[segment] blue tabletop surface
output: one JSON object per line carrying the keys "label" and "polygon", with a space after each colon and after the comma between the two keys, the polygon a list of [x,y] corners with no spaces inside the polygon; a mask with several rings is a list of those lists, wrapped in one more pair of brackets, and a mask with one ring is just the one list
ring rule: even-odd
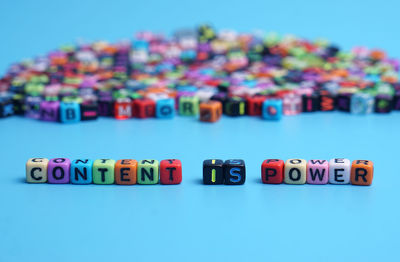
{"label": "blue tabletop surface", "polygon": [[[48,123],[17,117],[0,120],[0,155],[1,159],[0,190],[0,261],[242,261],[399,261],[398,247],[400,212],[398,206],[400,191],[396,185],[400,124],[400,114],[358,116],[334,112],[285,117],[279,122],[264,121],[257,117],[223,118],[216,124],[206,124],[190,117],[177,117],[173,120],[133,119],[124,121],[102,118],[96,121],[70,125]],[[400,57],[398,23],[399,1],[225,1],[149,1],[9,1],[1,4],[0,27],[0,73],[12,62],[47,52],[60,45],[82,38],[88,40],[129,38],[135,31],[145,29],[167,32],[182,26],[193,26],[202,22],[211,22],[218,28],[230,28],[246,31],[257,28],[313,38],[320,36],[330,39],[346,48],[356,45],[385,48],[391,56]],[[25,162],[30,157],[107,158],[161,159],[178,158],[183,162],[183,183],[175,186],[124,186],[25,184]],[[336,157],[373,160],[375,166],[374,182],[370,187],[331,185],[265,185],[260,182],[260,164],[266,158],[330,159]],[[247,180],[244,186],[202,186],[202,161],[208,158],[243,158],[246,162]]]}

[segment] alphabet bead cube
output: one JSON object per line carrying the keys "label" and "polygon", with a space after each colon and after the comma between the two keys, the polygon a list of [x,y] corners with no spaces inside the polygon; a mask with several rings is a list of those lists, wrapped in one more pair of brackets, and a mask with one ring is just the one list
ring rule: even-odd
{"label": "alphabet bead cube", "polygon": [[89,159],[76,159],[71,162],[70,175],[70,182],[74,184],[91,184],[93,181],[92,175],[92,171],[93,161]]}
{"label": "alphabet bead cube", "polygon": [[287,184],[305,184],[306,182],[306,172],[307,164],[306,160],[302,159],[288,159],[285,164],[285,169],[284,182]]}
{"label": "alphabet bead cube", "polygon": [[75,123],[80,121],[80,106],[78,103],[74,102],[61,102],[60,105],[60,121],[63,123]]}
{"label": "alphabet bead cube", "polygon": [[355,185],[359,185],[368,186],[372,184],[374,167],[373,166],[373,162],[368,160],[355,160],[352,162],[351,171],[351,175],[350,179],[352,184]]}
{"label": "alphabet bead cube", "polygon": [[329,166],[328,161],[324,160],[309,160],[307,164],[307,183],[310,184],[327,184],[329,180]]}
{"label": "alphabet bead cube", "polygon": [[278,99],[268,99],[264,101],[263,105],[262,116],[264,119],[271,120],[280,120],[282,117],[282,100]]}
{"label": "alphabet bead cube", "polygon": [[291,94],[286,94],[283,98],[283,114],[286,115],[296,115],[302,112],[302,100],[301,96],[293,93],[289,93]]}
{"label": "alphabet bead cube", "polygon": [[47,173],[48,179],[48,183],[57,184],[65,184],[70,182],[70,170],[71,162],[69,159],[65,158],[54,158],[49,161],[47,171],[49,172]]}
{"label": "alphabet bead cube", "polygon": [[156,102],[156,117],[159,118],[170,119],[174,117],[175,113],[175,100],[171,98],[167,98],[169,99],[161,99]]}
{"label": "alphabet bead cube", "polygon": [[132,117],[132,104],[130,98],[119,98],[118,100],[117,98],[114,104],[114,116],[116,119],[123,120],[128,119]]}
{"label": "alphabet bead cube", "polygon": [[180,160],[176,159],[165,159],[167,160],[162,160],[160,163],[160,183],[165,185],[170,184],[180,184],[182,180],[182,164]]}
{"label": "alphabet bead cube", "polygon": [[336,97],[328,92],[324,90],[320,92],[320,102],[319,109],[322,111],[332,111],[335,109],[336,101]]}
{"label": "alphabet bead cube", "polygon": [[195,116],[198,114],[199,110],[199,100],[197,96],[181,96],[179,99],[179,114],[183,116]]}
{"label": "alphabet bead cube", "polygon": [[261,116],[263,104],[266,99],[266,97],[262,96],[253,96],[255,97],[251,97],[247,98],[247,114],[253,116]]}
{"label": "alphabet bead cube", "polygon": [[14,109],[16,109],[15,107],[12,99],[1,99],[1,96],[0,99],[0,118],[2,118],[14,115],[16,113]]}
{"label": "alphabet bead cube", "polygon": [[350,176],[351,164],[349,159],[341,158],[334,158],[329,161],[329,183],[334,184],[349,184],[350,182]]}
{"label": "alphabet bead cube", "polygon": [[209,159],[203,161],[203,183],[207,185],[223,184],[224,183],[224,179],[223,166],[224,162],[222,160],[218,159]]}
{"label": "alphabet bead cube", "polygon": [[83,121],[92,120],[96,120],[98,117],[98,104],[96,103],[85,102],[80,105],[81,119]]}
{"label": "alphabet bead cube", "polygon": [[137,178],[137,183],[140,184],[157,184],[159,181],[159,163],[157,160],[153,160],[147,159],[148,160],[143,160],[139,161],[138,165]]}
{"label": "alphabet bead cube", "polygon": [[353,94],[351,101],[351,109],[350,109],[352,114],[369,114],[373,112],[374,108],[374,99],[370,94],[364,93],[355,93],[357,94]]}
{"label": "alphabet bead cube", "polygon": [[224,113],[229,116],[241,116],[245,115],[246,111],[246,102],[243,98],[237,97],[232,97],[234,98],[229,98],[225,101],[224,106]]}
{"label": "alphabet bead cube", "polygon": [[105,97],[100,97],[98,103],[98,112],[100,116],[112,116],[114,113],[114,102],[112,98],[107,96]]}
{"label": "alphabet bead cube", "polygon": [[57,101],[44,101],[40,103],[40,119],[43,121],[58,121],[59,117],[59,113],[60,103]]}
{"label": "alphabet bead cube", "polygon": [[93,162],[93,183],[96,184],[113,184],[115,179],[114,178],[114,172],[115,160],[109,159],[98,159]]}
{"label": "alphabet bead cube", "polygon": [[375,112],[378,113],[389,113],[392,111],[393,105],[393,97],[390,95],[380,94],[375,97]]}
{"label": "alphabet bead cube", "polygon": [[303,95],[302,98],[302,112],[314,112],[319,110],[320,106],[320,98],[319,96],[315,94],[310,94],[312,95]]}
{"label": "alphabet bead cube", "polygon": [[145,98],[141,98],[139,99],[135,99],[132,104],[133,105],[133,109],[134,115],[135,116],[139,118],[147,118],[154,117],[155,115],[155,106],[156,106],[154,101],[150,99]]}
{"label": "alphabet bead cube", "polygon": [[283,182],[284,170],[284,161],[279,159],[267,159],[265,160],[264,160],[261,166],[261,170],[262,182],[265,184],[279,184]]}
{"label": "alphabet bead cube", "polygon": [[222,103],[218,101],[213,101],[209,100],[211,101],[201,103],[200,106],[200,121],[207,122],[215,122],[219,120],[222,114]]}
{"label": "alphabet bead cube", "polygon": [[136,160],[132,159],[121,159],[123,160],[118,160],[115,165],[115,170],[114,174],[115,178],[115,183],[121,185],[132,185],[137,183],[137,170],[138,164]]}
{"label": "alphabet bead cube", "polygon": [[31,183],[46,183],[47,181],[47,172],[48,164],[49,160],[45,158],[30,158],[26,163],[26,182]]}
{"label": "alphabet bead cube", "polygon": [[226,186],[227,185],[241,185],[245,183],[246,178],[246,174],[245,163],[243,160],[239,159],[229,159],[231,160],[226,160],[223,165],[224,178]]}
{"label": "alphabet bead cube", "polygon": [[336,102],[336,106],[339,111],[348,112],[350,112],[351,96],[351,94],[345,93],[343,94],[339,94],[337,97]]}

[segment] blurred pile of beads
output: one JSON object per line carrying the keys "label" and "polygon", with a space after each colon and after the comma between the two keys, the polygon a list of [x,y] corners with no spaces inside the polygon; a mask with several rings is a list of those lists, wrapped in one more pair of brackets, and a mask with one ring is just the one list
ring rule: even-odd
{"label": "blurred pile of beads", "polygon": [[179,30],[169,37],[149,32],[139,32],[133,40],[115,43],[99,42],[63,47],[44,56],[11,65],[0,81],[0,116],[22,115],[29,118],[66,123],[97,119],[99,115],[120,119],[157,117],[162,118],[171,118],[175,115],[198,116],[201,121],[212,122],[218,121],[222,114],[233,116],[251,115],[279,121],[282,115],[294,115],[304,112],[327,111],[337,110],[356,114],[385,113],[400,109],[400,85],[398,81],[399,61],[388,57],[383,50],[369,50],[364,47],[357,47],[346,53],[325,40],[312,41],[288,35],[283,36],[273,33],[239,33],[229,30],[217,31],[207,24],[194,29]]}

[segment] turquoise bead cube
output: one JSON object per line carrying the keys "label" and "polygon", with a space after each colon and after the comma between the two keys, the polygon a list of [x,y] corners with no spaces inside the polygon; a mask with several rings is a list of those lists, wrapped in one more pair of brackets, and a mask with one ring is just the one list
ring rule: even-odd
{"label": "turquoise bead cube", "polygon": [[70,182],[73,184],[91,184],[93,180],[92,175],[92,171],[93,161],[89,159],[76,159],[71,162],[70,173]]}
{"label": "turquoise bead cube", "polygon": [[156,116],[157,118],[166,119],[170,119],[174,117],[175,111],[175,100],[171,98],[166,98],[168,99],[162,99],[157,101],[156,104]]}
{"label": "turquoise bead cube", "polygon": [[282,100],[278,99],[268,99],[264,101],[262,108],[262,116],[264,119],[271,120],[280,120],[282,117],[282,111],[283,105]]}
{"label": "turquoise bead cube", "polygon": [[372,95],[365,93],[357,93],[353,95],[351,99],[350,112],[353,114],[369,114],[373,112],[374,108],[374,98]]}
{"label": "turquoise bead cube", "polygon": [[79,103],[73,102],[61,102],[60,105],[60,121],[63,123],[75,123],[80,121],[80,107]]}

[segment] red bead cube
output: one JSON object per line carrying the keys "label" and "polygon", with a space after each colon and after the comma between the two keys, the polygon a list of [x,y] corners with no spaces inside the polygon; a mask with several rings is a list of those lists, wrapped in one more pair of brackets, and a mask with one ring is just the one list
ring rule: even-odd
{"label": "red bead cube", "polygon": [[280,184],[283,182],[284,170],[284,161],[279,159],[267,159],[262,163],[261,170],[262,182],[265,184]]}
{"label": "red bead cube", "polygon": [[247,111],[248,115],[255,116],[261,116],[263,103],[266,99],[266,97],[262,96],[255,96],[253,97],[248,97],[247,100]]}
{"label": "red bead cube", "polygon": [[127,119],[132,117],[132,104],[130,99],[129,98],[125,98],[123,99],[117,99],[114,104],[114,117],[117,119],[122,120]]}
{"label": "red bead cube", "polygon": [[160,183],[163,184],[180,184],[182,180],[182,165],[180,160],[176,159],[165,159],[167,160],[162,160],[160,163]]}
{"label": "red bead cube", "polygon": [[145,118],[154,117],[155,115],[155,110],[156,104],[154,100],[144,98],[142,99],[137,99],[132,102],[133,108],[134,116],[140,118]]}

